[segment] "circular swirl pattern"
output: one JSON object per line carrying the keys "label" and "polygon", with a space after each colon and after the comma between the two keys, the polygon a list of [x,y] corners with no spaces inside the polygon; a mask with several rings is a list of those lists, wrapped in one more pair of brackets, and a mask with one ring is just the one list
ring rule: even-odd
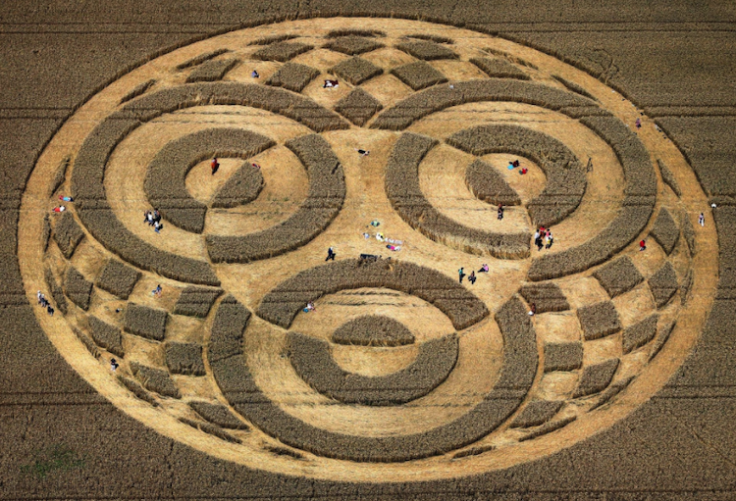
{"label": "circular swirl pattern", "polygon": [[[63,315],[36,314],[47,335],[76,370],[119,408],[165,435],[220,458],[281,473],[339,480],[389,481],[446,478],[504,468],[554,452],[613,424],[651,397],[682,362],[698,336],[713,298],[714,228],[694,232],[688,212],[706,199],[686,161],[671,143],[648,127],[632,129],[639,112],[623,97],[589,75],[538,51],[466,30],[404,19],[336,19],[295,21],[237,31],[180,48],[133,71],[91,98],[58,132],[39,159],[24,195],[19,227],[20,265],[30,302],[41,289]],[[531,237],[540,226],[551,228],[555,239],[539,249]],[[165,224],[157,233],[139,217],[158,208]],[[50,212],[60,196],[73,196],[62,214]],[[695,288],[700,292],[697,308],[687,301]],[[206,165],[213,156],[222,164],[216,173]],[[121,366],[112,374],[108,366],[113,355]],[[518,159],[523,169],[505,166]]]}
{"label": "circular swirl pattern", "polygon": [[[201,233],[204,229],[207,206],[193,198],[186,188],[186,174],[198,163],[206,159],[215,157],[241,158],[246,159],[272,146],[273,142],[264,136],[236,129],[218,129],[209,129],[182,138],[167,145],[154,159],[149,168],[144,184],[144,188],[152,206],[159,209],[164,219],[181,228],[190,232]],[[262,175],[249,164],[244,164],[221,190],[212,202],[213,207],[230,207],[250,202],[256,198],[263,183]]]}

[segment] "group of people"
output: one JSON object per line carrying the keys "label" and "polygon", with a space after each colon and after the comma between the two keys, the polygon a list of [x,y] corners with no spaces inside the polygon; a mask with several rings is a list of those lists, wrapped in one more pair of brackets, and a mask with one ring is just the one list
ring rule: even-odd
{"label": "group of people", "polygon": [[[58,197],[60,201],[72,203],[75,201],[72,197],[60,195],[61,196]],[[58,213],[64,212],[67,208],[63,205],[59,205],[52,209],[53,212]]]}
{"label": "group of people", "polygon": [[[511,161],[509,162],[508,169],[511,170],[516,169],[514,168],[520,167],[520,163],[518,159],[517,160]],[[528,168],[524,167],[521,167],[519,171],[518,171],[520,175],[524,175],[528,173]]]}
{"label": "group of people", "polygon": [[[459,277],[459,283],[462,283],[464,278],[467,276],[468,280],[471,284],[475,284],[477,278],[476,271],[472,270],[469,276],[465,272],[464,267],[460,267],[458,271]],[[485,262],[477,272],[478,274],[483,273],[489,273],[489,266]]]}
{"label": "group of people", "polygon": [[38,304],[43,308],[45,308],[49,316],[53,316],[55,311],[48,300],[46,298],[44,294],[39,290],[37,293]]}
{"label": "group of people", "polygon": [[543,248],[550,249],[554,242],[554,238],[550,229],[548,229],[541,227],[534,233],[534,242],[540,252]]}
{"label": "group of people", "polygon": [[43,308],[45,308],[49,316],[53,316],[55,311],[48,300],[46,298],[44,294],[39,290],[37,293],[38,304]]}
{"label": "group of people", "polygon": [[144,214],[144,223],[147,223],[154,228],[155,233],[160,233],[160,231],[163,227],[163,224],[161,222],[161,216],[158,210],[154,209],[153,211],[146,211]]}

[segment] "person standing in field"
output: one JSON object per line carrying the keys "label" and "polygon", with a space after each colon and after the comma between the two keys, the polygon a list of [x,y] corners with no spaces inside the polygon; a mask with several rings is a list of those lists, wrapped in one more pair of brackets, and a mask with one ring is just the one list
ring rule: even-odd
{"label": "person standing in field", "polygon": [[534,303],[533,302],[530,306],[530,310],[528,313],[529,316],[534,316],[536,313],[536,304]]}
{"label": "person standing in field", "polygon": [[336,253],[335,253],[333,248],[329,246],[327,256],[325,260],[326,261],[333,260],[334,262],[336,255]]}
{"label": "person standing in field", "polygon": [[477,278],[475,274],[475,271],[471,271],[471,273],[468,278],[469,282],[474,285],[475,282]]}
{"label": "person standing in field", "polygon": [[705,218],[704,213],[701,212],[698,219],[699,224],[703,227],[705,223]]}
{"label": "person standing in field", "polygon": [[499,204],[497,214],[498,220],[502,220],[504,216],[504,209],[502,205],[503,204]]}
{"label": "person standing in field", "polygon": [[646,250],[646,243],[644,239],[642,239],[639,243],[640,248],[639,251],[643,251]]}
{"label": "person standing in field", "polygon": [[462,283],[463,279],[465,276],[464,268],[462,267],[458,269],[459,279],[459,283]]}
{"label": "person standing in field", "polygon": [[546,244],[545,247],[546,249],[550,249],[553,244],[554,240],[553,235],[552,237],[551,231],[547,231],[547,236],[545,240]]}
{"label": "person standing in field", "polygon": [[217,171],[218,170],[220,165],[216,157],[211,161],[211,174],[214,175]]}
{"label": "person standing in field", "polygon": [[544,231],[540,231],[535,240],[535,244],[540,252],[544,245],[543,239],[545,238],[545,233]]}

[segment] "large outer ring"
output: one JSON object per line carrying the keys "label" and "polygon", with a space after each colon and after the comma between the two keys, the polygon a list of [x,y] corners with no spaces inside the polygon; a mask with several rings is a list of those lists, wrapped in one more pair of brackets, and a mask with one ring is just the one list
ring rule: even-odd
{"label": "large outer ring", "polygon": [[[88,353],[67,323],[50,320],[36,309],[37,320],[61,354],[85,380],[127,414],[166,436],[217,457],[253,468],[313,478],[353,482],[423,481],[461,476],[506,468],[552,454],[612,425],[626,416],[659,390],[682,363],[699,336],[714,297],[717,277],[717,236],[714,225],[709,225],[697,234],[698,253],[693,262],[695,281],[693,285],[704,307],[696,311],[688,308],[679,317],[678,324],[660,355],[655,358],[617,399],[616,405],[607,406],[579,418],[574,424],[556,432],[554,437],[542,437],[515,446],[514,454],[493,452],[456,461],[429,461],[409,462],[391,470],[371,465],[316,458],[307,465],[294,463],[257,450],[245,455],[237,448],[200,433],[193,433],[191,428],[149,406],[145,406],[113,380]],[[616,109],[616,115],[631,123],[639,114],[621,95],[586,73],[575,69],[553,57],[508,41],[484,36],[472,31],[416,21],[359,18],[355,19],[337,19],[344,28],[391,30],[398,24],[403,32],[446,33],[450,30],[453,36],[472,38],[478,46],[482,45],[513,53],[552,73],[568,71],[571,79],[597,97],[605,108]],[[37,265],[43,257],[39,246],[43,226],[38,209],[38,200],[48,199],[48,185],[65,153],[60,143],[75,143],[70,119],[58,132],[41,155],[29,179],[22,201],[18,233],[20,267],[30,304],[35,301],[35,291],[44,286],[42,267]],[[142,66],[120,78],[77,110],[80,115],[86,113],[87,124],[75,124],[86,136],[100,117],[95,110],[103,97],[117,102],[135,86],[150,79],[149,66]],[[656,139],[647,144],[670,158],[680,183],[693,201],[704,201],[705,197],[695,176],[678,150],[667,139]],[[171,69],[186,58],[218,47],[237,38],[242,32],[232,32],[201,41],[160,57],[155,63]],[[285,22],[250,28],[244,32],[253,38],[269,36],[275,31],[328,30],[323,19]]]}

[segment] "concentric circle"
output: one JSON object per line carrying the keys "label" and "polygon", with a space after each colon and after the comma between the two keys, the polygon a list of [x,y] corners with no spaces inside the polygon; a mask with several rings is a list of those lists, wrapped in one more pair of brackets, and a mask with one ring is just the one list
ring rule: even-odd
{"label": "concentric circle", "polygon": [[[627,99],[589,75],[539,51],[468,30],[407,20],[334,18],[285,22],[227,33],[170,52],[125,75],[85,103],[56,134],[36,164],[23,198],[19,227],[20,266],[31,303],[40,289],[60,313],[51,318],[38,308],[37,319],[59,351],[84,378],[123,411],[165,435],[214,456],[259,469],[323,479],[382,482],[450,478],[504,468],[551,454],[605,429],[647,401],[678,368],[697,339],[711,305],[716,278],[715,228],[693,228],[692,217],[705,210],[705,196],[684,157]],[[150,227],[144,212],[159,209],[163,228]],[[553,237],[535,242],[533,235],[543,226]],[[223,164],[220,170],[208,169],[214,156]]]}

